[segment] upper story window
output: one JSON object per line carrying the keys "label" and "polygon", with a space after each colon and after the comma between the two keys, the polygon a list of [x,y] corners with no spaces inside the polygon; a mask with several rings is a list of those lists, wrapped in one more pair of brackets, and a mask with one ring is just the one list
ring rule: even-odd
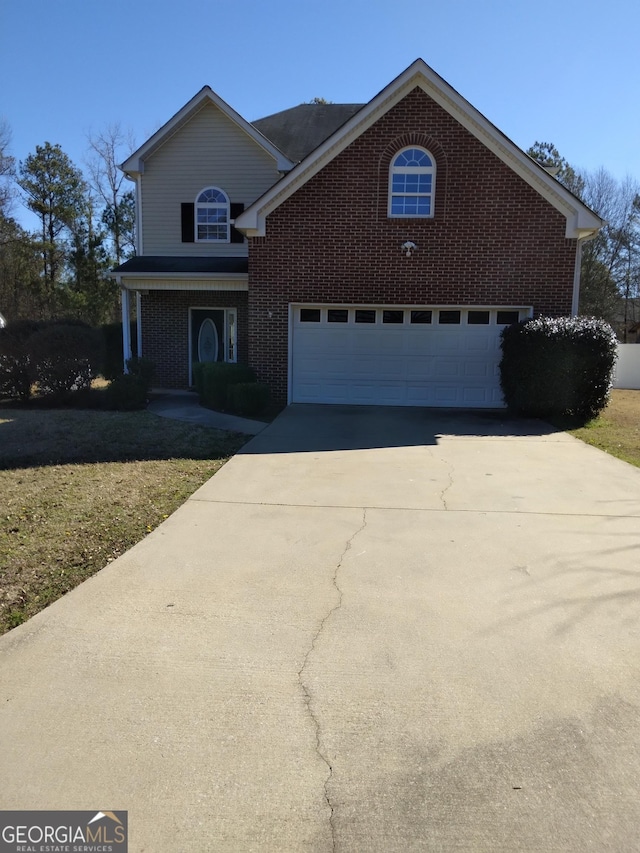
{"label": "upper story window", "polygon": [[435,160],[424,148],[410,147],[399,152],[392,161],[390,169],[389,192],[389,217],[430,217],[434,216]]}
{"label": "upper story window", "polygon": [[197,197],[195,205],[195,234],[196,242],[201,241],[230,242],[230,206],[228,197],[221,189],[214,187],[210,187],[203,190]]}

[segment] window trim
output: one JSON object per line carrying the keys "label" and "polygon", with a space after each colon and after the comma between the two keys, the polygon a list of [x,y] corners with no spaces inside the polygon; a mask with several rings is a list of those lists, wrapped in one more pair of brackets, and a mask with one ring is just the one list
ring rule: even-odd
{"label": "window trim", "polygon": [[[401,219],[427,219],[434,218],[435,212],[436,168],[436,159],[429,150],[420,145],[409,145],[395,152],[390,162],[388,184],[388,207],[387,212],[388,218]],[[431,174],[431,190],[428,194],[419,192],[413,193],[393,193],[393,178],[395,174],[406,174],[409,170],[414,170],[419,174]],[[430,214],[418,213],[392,213],[393,197],[401,197],[430,198]],[[398,158],[405,152],[414,149],[423,152],[431,161],[432,167],[406,166],[401,167],[395,165]]]}
{"label": "window trim", "polygon": [[[197,193],[194,205],[194,242],[226,244],[231,242],[230,202],[229,197],[226,192],[219,187],[211,185],[203,188]],[[199,232],[198,213],[199,209],[219,209],[224,207],[226,211],[226,234],[225,238],[213,238],[199,237]],[[199,201],[200,197],[206,192],[211,190],[220,193],[226,199],[226,203],[202,202]]]}

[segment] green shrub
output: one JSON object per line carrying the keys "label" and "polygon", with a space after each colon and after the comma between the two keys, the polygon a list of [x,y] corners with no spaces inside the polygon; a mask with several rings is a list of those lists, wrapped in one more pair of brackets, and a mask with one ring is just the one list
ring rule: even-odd
{"label": "green shrub", "polygon": [[0,396],[26,401],[30,397],[34,371],[28,345],[29,340],[34,333],[46,325],[36,321],[22,320],[10,323],[0,330]]}
{"label": "green shrub", "polygon": [[105,407],[110,410],[129,411],[146,408],[148,389],[145,381],[141,376],[132,374],[123,374],[116,377],[105,390]]}
{"label": "green shrub", "polygon": [[227,407],[229,402],[228,393],[231,386],[240,383],[253,382],[256,378],[254,371],[246,365],[221,362],[202,363],[200,380],[202,384],[201,403],[206,406],[213,408],[223,409]]}
{"label": "green shrub", "polygon": [[[110,381],[123,374],[124,370],[122,328],[122,322],[116,323],[105,324],[100,327],[104,342],[104,357],[100,372],[105,378]],[[134,355],[137,353],[137,338],[136,321],[131,321],[130,328],[130,338]]]}
{"label": "green shrub", "polygon": [[204,380],[203,378],[205,363],[197,362],[192,363],[192,369],[193,383],[201,401],[203,398]]}
{"label": "green shrub", "polygon": [[30,336],[26,344],[33,369],[32,377],[37,384],[39,392],[62,400],[72,392],[90,386],[92,380],[97,374],[102,363],[102,338],[98,331],[84,324],[59,322],[44,327]]}
{"label": "green shrub", "polygon": [[141,357],[134,357],[126,361],[128,374],[139,378],[144,383],[147,390],[151,388],[155,372],[155,364],[152,360]]}
{"label": "green shrub", "polygon": [[501,384],[506,404],[512,411],[525,416],[544,418],[557,417],[571,417],[584,424],[595,416],[607,405],[617,353],[616,337],[611,327],[605,321],[590,317],[558,318],[541,317],[533,320],[526,320],[505,328],[502,333],[502,359],[500,364]]}
{"label": "green shrub", "polygon": [[266,408],[268,404],[270,395],[269,385],[257,382],[244,382],[229,386],[228,390],[229,404],[232,411],[240,415],[251,417],[261,414]]}

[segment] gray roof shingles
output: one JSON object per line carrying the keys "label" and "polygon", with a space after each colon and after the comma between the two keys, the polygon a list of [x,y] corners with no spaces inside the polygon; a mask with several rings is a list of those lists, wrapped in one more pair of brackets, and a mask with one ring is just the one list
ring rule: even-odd
{"label": "gray roof shingles", "polygon": [[260,119],[252,122],[253,126],[265,136],[292,161],[299,162],[315,149],[362,108],[364,104],[312,104],[300,105]]}
{"label": "gray roof shingles", "polygon": [[159,256],[141,255],[130,259],[112,271],[125,274],[130,273],[175,273],[179,274],[192,273],[216,273],[221,274],[248,273],[248,257],[210,257]]}

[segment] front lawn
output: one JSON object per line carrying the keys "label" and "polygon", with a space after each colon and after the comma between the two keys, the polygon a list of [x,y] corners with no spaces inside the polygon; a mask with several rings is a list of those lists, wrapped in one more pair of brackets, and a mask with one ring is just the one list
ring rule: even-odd
{"label": "front lawn", "polygon": [[609,404],[602,414],[596,419],[580,429],[568,430],[571,434],[585,442],[636,466],[640,467],[640,390],[613,390]]}
{"label": "front lawn", "polygon": [[159,417],[145,411],[128,413],[66,410],[35,410],[0,407],[0,633],[14,627],[108,564],[159,525],[247,441],[247,436],[213,430]]}

